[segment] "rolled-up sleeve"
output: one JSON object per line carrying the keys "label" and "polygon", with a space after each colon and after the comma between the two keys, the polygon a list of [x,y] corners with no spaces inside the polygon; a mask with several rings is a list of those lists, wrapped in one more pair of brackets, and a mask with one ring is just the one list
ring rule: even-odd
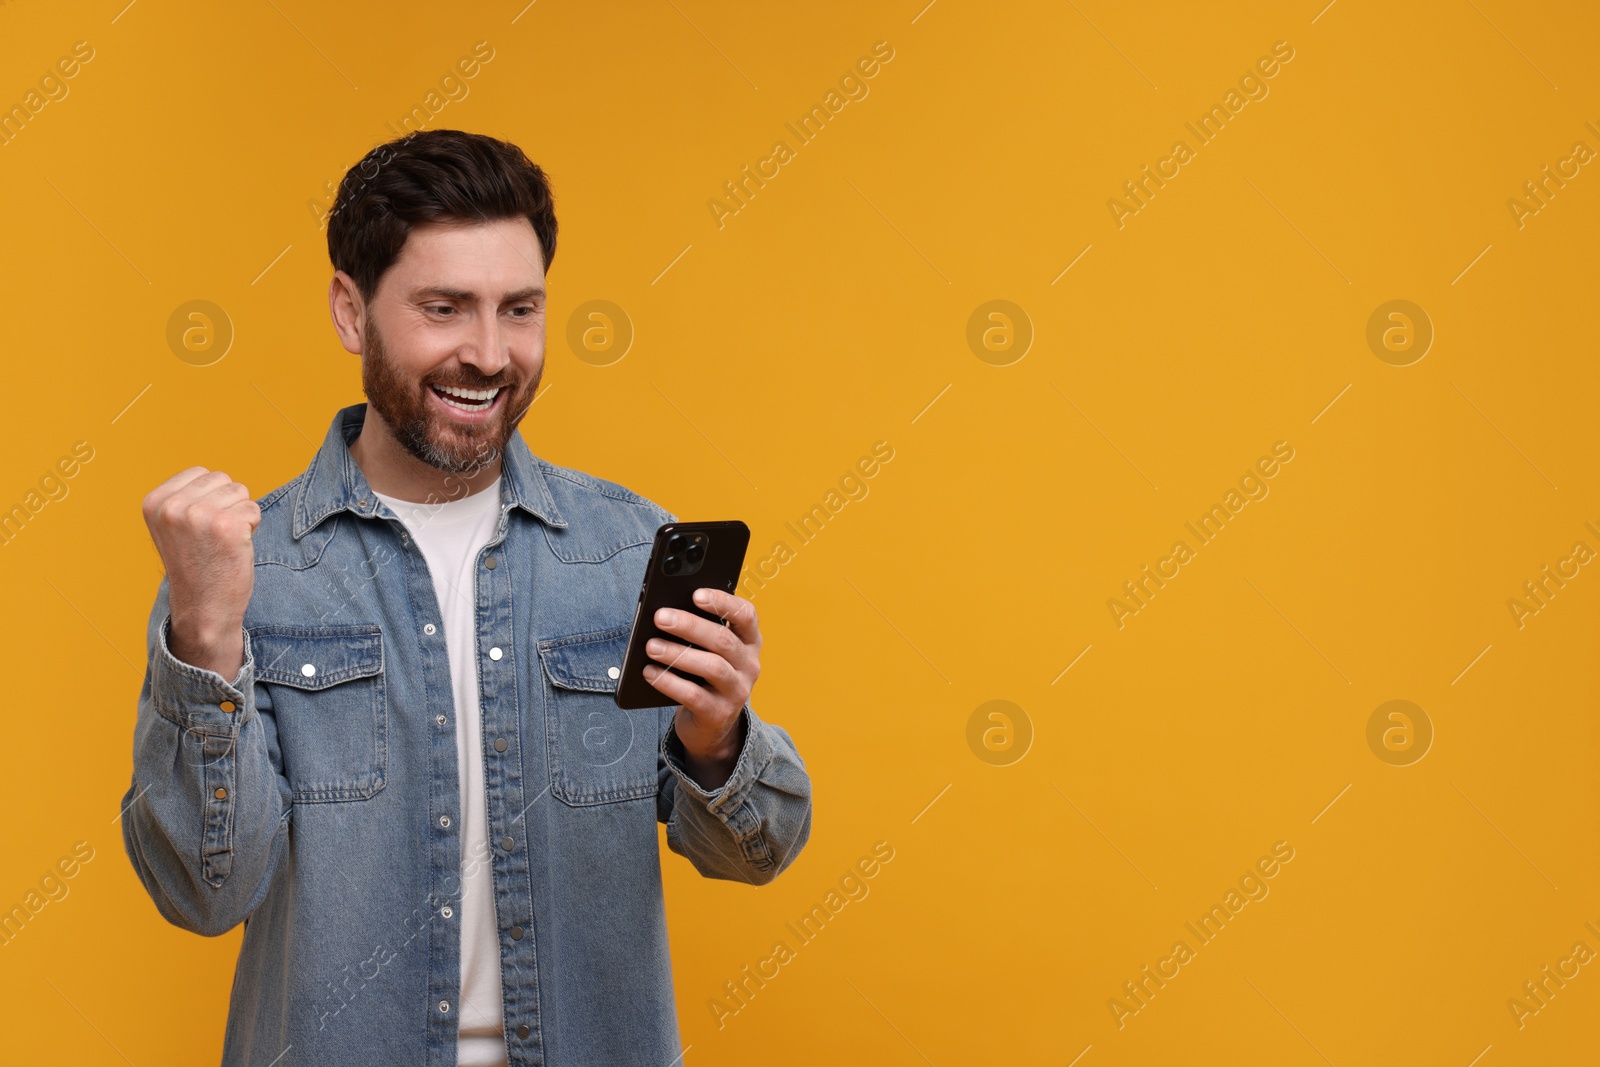
{"label": "rolled-up sleeve", "polygon": [[271,714],[258,710],[254,682],[255,663],[247,632],[244,664],[231,683],[215,671],[195,667],[176,658],[168,647],[169,589],[163,577],[147,630],[148,660],[134,731],[132,782],[123,799],[123,841],[136,872],[161,914],[176,926],[209,936],[219,935],[246,919],[264,896],[287,845],[292,790],[282,773]]}
{"label": "rolled-up sleeve", "polygon": [[658,818],[666,824],[667,843],[673,851],[686,857],[703,876],[759,884],[771,882],[794,860],[809,839],[811,819],[811,781],[794,743],[784,728],[762,721],[747,702],[742,712],[746,727],[743,745],[730,777],[719,788],[708,791],[696,783],[685,767],[683,746],[674,729],[675,706],[664,708],[659,773]]}

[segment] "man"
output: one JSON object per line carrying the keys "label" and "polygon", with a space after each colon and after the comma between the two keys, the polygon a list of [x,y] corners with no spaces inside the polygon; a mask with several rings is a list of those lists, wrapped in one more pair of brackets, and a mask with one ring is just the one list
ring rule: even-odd
{"label": "man", "polygon": [[674,707],[624,712],[612,698],[655,528],[677,517],[618,484],[537,459],[517,431],[544,370],[546,275],[557,239],[546,175],[512,144],[443,129],[384,144],[344,177],[329,221],[330,311],[341,343],[361,358],[366,403],[341,409],[307,470],[257,502],[225,473],[193,466],[146,496],[143,513],[166,570],[151,615],[123,832],[127,853],[162,915],[184,929],[215,936],[245,922],[224,1045],[224,1065],[673,1065],[680,1059],[655,824],[703,876],[766,884],[792,862],[810,835],[810,780],[790,736],[750,708],[761,640],[753,604],[722,589],[697,594],[726,626],[681,611],[656,621],[679,641],[656,642],[649,655],[707,679],[706,689],[656,665],[645,672]]}

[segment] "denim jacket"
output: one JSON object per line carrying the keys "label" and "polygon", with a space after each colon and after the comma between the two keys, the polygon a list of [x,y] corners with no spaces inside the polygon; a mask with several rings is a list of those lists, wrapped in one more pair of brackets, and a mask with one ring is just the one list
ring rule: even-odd
{"label": "denim jacket", "polygon": [[346,446],[361,432],[365,403],[340,410],[308,470],[259,501],[254,588],[245,619],[246,661],[233,681],[175,659],[168,646],[169,586],[163,577],[150,617],[123,830],[126,851],[159,912],[172,924],[211,937],[245,923],[225,1034],[223,1065],[454,1065],[460,961],[459,903],[463,862],[490,864],[500,944],[505,1032],[511,1065],[674,1067],[681,1055],[672,985],[656,823],[665,823],[667,844],[706,877],[767,884],[793,861],[810,836],[810,779],[789,734],[744,707],[746,738],[731,777],[718,789],[704,790],[688,775],[670,708],[622,711],[612,698],[656,526],[676,517],[615,483],[537,459],[516,432],[504,452],[499,530],[475,562],[475,619],[490,840],[460,840],[455,714],[446,642],[426,561],[397,516],[375,496]]}

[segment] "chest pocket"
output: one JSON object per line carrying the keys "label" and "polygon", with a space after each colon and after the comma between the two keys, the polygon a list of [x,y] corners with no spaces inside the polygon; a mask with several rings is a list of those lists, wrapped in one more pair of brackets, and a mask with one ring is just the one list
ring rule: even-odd
{"label": "chest pocket", "polygon": [[659,709],[624,710],[615,705],[614,696],[631,625],[540,641],[537,652],[550,687],[546,705],[546,728],[552,794],[563,802],[575,806],[596,805],[652,796],[658,792]]}
{"label": "chest pocket", "polygon": [[386,765],[387,716],[382,633],[377,624],[318,627],[264,626],[248,629],[255,666],[255,683],[265,686],[274,716],[284,767],[296,803],[338,802],[369,799],[383,788]]}

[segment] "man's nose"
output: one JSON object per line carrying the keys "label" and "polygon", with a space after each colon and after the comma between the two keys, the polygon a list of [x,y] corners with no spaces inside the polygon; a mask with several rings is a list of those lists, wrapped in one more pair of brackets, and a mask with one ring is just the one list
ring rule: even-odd
{"label": "man's nose", "polygon": [[479,317],[470,338],[463,348],[460,360],[475,367],[486,377],[493,377],[511,361],[506,346],[506,341],[497,315],[492,313]]}

